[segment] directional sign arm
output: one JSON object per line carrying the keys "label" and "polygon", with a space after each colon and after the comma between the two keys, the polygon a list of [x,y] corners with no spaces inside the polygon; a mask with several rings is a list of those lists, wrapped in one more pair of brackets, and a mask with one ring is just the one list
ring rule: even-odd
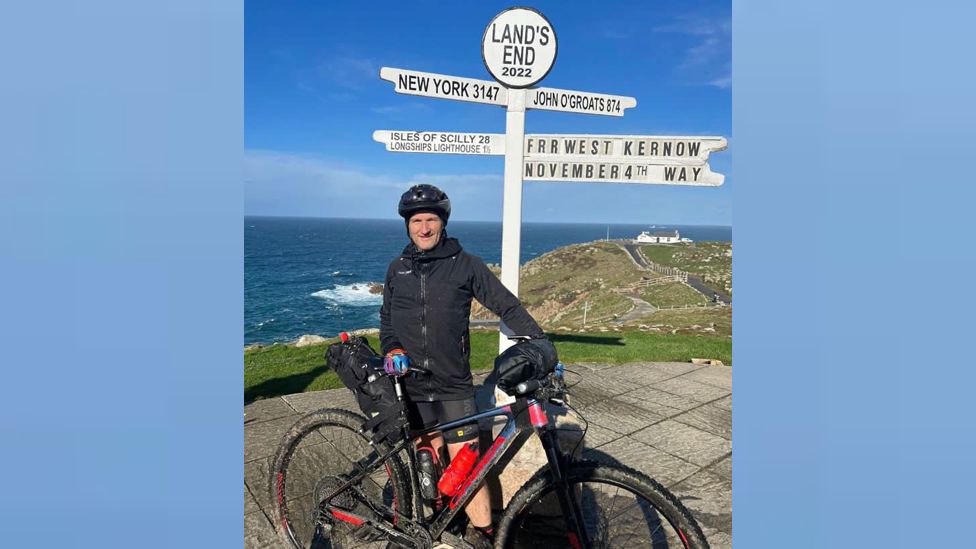
{"label": "directional sign arm", "polygon": [[530,90],[526,100],[526,108],[611,116],[624,116],[624,109],[636,107],[637,101],[634,97],[540,87]]}
{"label": "directional sign arm", "polygon": [[700,165],[707,162],[711,153],[727,150],[727,138],[716,136],[664,136],[642,135],[596,135],[574,134],[531,134],[525,136],[524,152],[527,159],[538,160],[599,160],[603,161],[647,163],[662,165]]}
{"label": "directional sign arm", "polygon": [[724,175],[712,172],[707,164],[694,166],[662,165],[615,162],[611,161],[551,159],[544,162],[525,158],[523,176],[527,180],[556,181],[654,184],[689,186],[721,186],[724,181]]}
{"label": "directional sign arm", "polygon": [[497,105],[506,107],[508,100],[508,91],[496,82],[402,69],[383,67],[380,71],[380,78],[393,83],[396,93]]}
{"label": "directional sign arm", "polygon": [[385,144],[388,151],[397,152],[430,153],[480,155],[503,155],[505,151],[505,134],[449,132],[422,132],[406,130],[378,130],[373,133],[374,140]]}

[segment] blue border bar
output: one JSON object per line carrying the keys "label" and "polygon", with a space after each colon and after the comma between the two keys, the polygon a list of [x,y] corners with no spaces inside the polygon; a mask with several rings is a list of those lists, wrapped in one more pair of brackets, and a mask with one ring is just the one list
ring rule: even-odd
{"label": "blue border bar", "polygon": [[0,510],[4,547],[52,546],[129,547],[240,547],[242,538],[243,492],[242,346],[243,302],[242,216],[243,10],[240,2],[163,2],[23,3],[5,8],[0,25],[0,144],[4,159],[0,166],[0,333],[2,337],[3,395],[0,399],[0,467],[5,481]]}

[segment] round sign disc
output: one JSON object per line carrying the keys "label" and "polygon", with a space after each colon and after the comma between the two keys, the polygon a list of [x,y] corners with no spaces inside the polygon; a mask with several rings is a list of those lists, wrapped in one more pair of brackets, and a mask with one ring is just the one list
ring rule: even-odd
{"label": "round sign disc", "polygon": [[554,64],[557,52],[557,43],[555,31],[546,17],[532,8],[517,7],[505,10],[496,15],[485,29],[482,45],[483,60],[488,71],[496,81],[509,88],[527,88],[541,81],[549,72]]}

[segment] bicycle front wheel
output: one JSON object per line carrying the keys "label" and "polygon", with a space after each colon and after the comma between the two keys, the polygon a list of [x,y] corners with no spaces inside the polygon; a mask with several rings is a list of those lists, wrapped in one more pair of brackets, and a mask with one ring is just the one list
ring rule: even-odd
{"label": "bicycle front wheel", "polygon": [[[592,548],[665,548],[708,549],[708,544],[700,528],[686,508],[660,484],[643,474],[627,468],[583,461],[572,463],[567,476],[571,497],[580,508],[586,536]],[[530,548],[575,547],[561,511],[555,486],[547,468],[532,479],[515,494],[501,519],[497,532],[498,546],[509,548]]]}
{"label": "bicycle front wheel", "polygon": [[312,412],[302,417],[285,435],[272,462],[269,486],[276,528],[283,540],[295,549],[346,548],[382,548],[388,546],[381,533],[343,519],[325,509],[322,499],[345,482],[369,468],[371,472],[361,481],[332,500],[341,515],[376,516],[378,511],[395,524],[397,517],[410,516],[412,507],[405,467],[396,455],[374,468],[375,461],[389,449],[386,445],[370,446],[368,438],[357,431],[366,418],[344,410],[325,409]]}

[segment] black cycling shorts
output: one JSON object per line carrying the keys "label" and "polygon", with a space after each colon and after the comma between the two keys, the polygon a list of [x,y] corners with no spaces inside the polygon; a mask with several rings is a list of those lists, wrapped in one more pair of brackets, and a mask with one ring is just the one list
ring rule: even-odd
{"label": "black cycling shorts", "polygon": [[[408,416],[411,427],[415,429],[424,429],[439,423],[444,423],[475,414],[477,409],[474,397],[458,400],[407,402]],[[474,422],[441,432],[447,443],[454,443],[470,441],[478,439],[478,422]]]}

